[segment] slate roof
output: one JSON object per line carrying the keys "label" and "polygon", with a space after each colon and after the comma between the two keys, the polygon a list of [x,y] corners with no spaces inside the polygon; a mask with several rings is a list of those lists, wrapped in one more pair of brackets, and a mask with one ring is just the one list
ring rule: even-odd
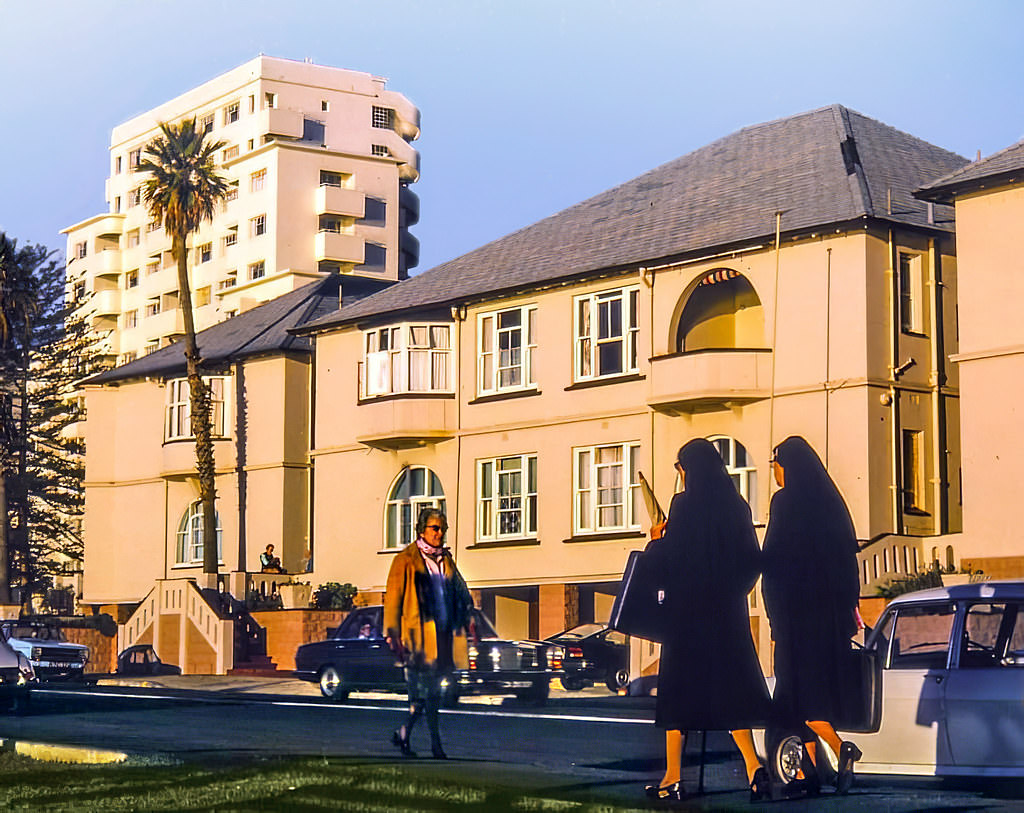
{"label": "slate roof", "polygon": [[707,254],[715,250],[773,239],[776,212],[782,210],[782,231],[787,234],[810,231],[823,226],[871,218],[947,231],[953,230],[953,210],[936,205],[930,222],[927,205],[913,197],[913,190],[967,163],[966,159],[838,104],[783,119],[747,127],[623,184],[313,322],[300,329],[304,333],[398,312],[458,304],[506,292],[532,288],[549,282]]}
{"label": "slate roof", "polygon": [[958,193],[1015,182],[1024,181],[1024,139],[992,155],[956,170],[923,187],[914,194],[921,199],[950,203]]}
{"label": "slate roof", "polygon": [[[295,352],[307,354],[310,350],[310,340],[289,331],[338,310],[341,281],[340,275],[334,274],[310,283],[199,332],[197,341],[202,358],[211,367],[248,357]],[[177,342],[119,367],[105,371],[82,382],[86,384],[101,384],[130,379],[182,375],[185,369],[183,342]],[[348,277],[344,282],[344,297],[356,299],[378,289],[380,283],[370,283]]]}

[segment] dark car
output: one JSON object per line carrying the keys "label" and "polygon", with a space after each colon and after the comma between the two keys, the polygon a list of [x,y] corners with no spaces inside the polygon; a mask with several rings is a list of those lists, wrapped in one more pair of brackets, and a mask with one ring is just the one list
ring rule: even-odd
{"label": "dark car", "polygon": [[[296,652],[296,677],[319,684],[323,696],[338,700],[346,700],[350,692],[360,690],[379,690],[403,692],[406,686],[403,669],[389,648],[382,632],[383,607],[379,605],[354,609],[327,640],[301,645]],[[521,699],[541,704],[547,701],[551,677],[561,677],[562,647],[545,642],[504,640],[499,638],[490,620],[478,610],[474,610],[478,642],[469,646],[469,669],[455,671],[446,690],[446,702],[454,702],[461,695],[496,694],[513,694]]]}
{"label": "dark car", "polygon": [[162,662],[151,645],[147,644],[139,644],[127,648],[118,655],[117,664],[117,674],[127,676],[143,676],[176,675],[181,674],[180,667]]}
{"label": "dark car", "polygon": [[563,647],[565,651],[563,662],[564,675],[561,680],[566,690],[576,690],[591,684],[603,681],[610,691],[616,692],[628,685],[630,676],[629,669],[629,638],[623,633],[595,623],[586,623],[564,631],[545,640]]}

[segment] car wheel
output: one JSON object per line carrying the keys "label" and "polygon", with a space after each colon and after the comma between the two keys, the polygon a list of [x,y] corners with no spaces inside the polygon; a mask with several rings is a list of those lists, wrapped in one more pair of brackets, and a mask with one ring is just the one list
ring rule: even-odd
{"label": "car wheel", "polygon": [[549,679],[545,678],[534,683],[530,689],[522,690],[516,693],[516,697],[520,700],[537,706],[541,706],[545,705],[548,699],[550,686]]}
{"label": "car wheel", "polygon": [[766,741],[767,759],[769,770],[774,780],[784,785],[788,784],[796,778],[801,765],[802,753],[802,742],[799,736],[791,732],[777,729],[768,729],[766,733]]}
{"label": "car wheel", "polygon": [[606,680],[606,685],[609,690],[613,692],[617,692],[629,685],[629,671],[625,668],[618,669],[609,671]]}
{"label": "car wheel", "polygon": [[569,677],[567,676],[560,679],[564,689],[568,691],[577,691],[583,688],[586,682],[580,677]]}
{"label": "car wheel", "polygon": [[329,699],[340,701],[348,700],[349,692],[344,686],[342,675],[332,664],[323,668],[320,673],[319,680],[319,686],[323,696]]}

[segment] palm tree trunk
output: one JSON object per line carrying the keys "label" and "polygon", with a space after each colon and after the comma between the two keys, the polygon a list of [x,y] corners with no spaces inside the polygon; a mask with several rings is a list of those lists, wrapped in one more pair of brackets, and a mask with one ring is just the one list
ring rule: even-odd
{"label": "palm tree trunk", "polygon": [[201,361],[196,338],[187,265],[187,252],[184,235],[174,235],[172,253],[177,263],[179,290],[179,306],[183,313],[186,367],[190,393],[190,411],[192,432],[195,439],[197,468],[203,519],[203,573],[208,574],[218,574],[219,562],[216,527],[215,486],[215,464],[210,425],[210,392],[202,378]]}

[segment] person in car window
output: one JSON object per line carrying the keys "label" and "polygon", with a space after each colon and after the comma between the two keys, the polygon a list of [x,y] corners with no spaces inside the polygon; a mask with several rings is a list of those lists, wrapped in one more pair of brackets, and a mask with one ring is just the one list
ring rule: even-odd
{"label": "person in car window", "polygon": [[465,582],[456,567],[449,549],[444,546],[444,536],[448,527],[445,514],[437,509],[428,507],[421,510],[416,523],[417,539],[394,557],[387,579],[383,623],[388,644],[405,666],[409,698],[409,713],[405,723],[392,734],[392,743],[406,756],[413,756],[409,737],[418,718],[425,713],[430,734],[432,755],[437,759],[446,759],[440,737],[438,715],[443,680],[451,675],[454,668],[468,668],[468,637],[475,634],[472,623],[473,602]]}
{"label": "person in car window", "polygon": [[774,666],[776,681],[772,710],[779,724],[803,732],[802,777],[786,786],[787,795],[819,794],[815,734],[840,757],[836,792],[847,793],[853,781],[853,764],[862,754],[854,743],[841,741],[832,725],[856,693],[850,638],[858,632],[859,575],[856,555],[858,548],[851,515],[839,491],[811,446],[800,436],[791,436],[777,446],[773,455],[773,472],[780,490],[773,496],[763,550],[763,598],[775,643]]}
{"label": "person in car window", "polygon": [[655,725],[666,731],[666,770],[660,784],[644,788],[650,798],[673,800],[684,796],[681,778],[682,753],[686,730],[730,730],[743,756],[753,801],[769,794],[769,776],[756,755],[750,728],[764,726],[770,714],[770,699],[751,635],[746,595],[753,589],[759,570],[759,551],[748,504],[738,493],[715,446],[705,439],[694,439],[680,449],[676,466],[684,489],[673,498],[663,534],[657,525],[644,556],[654,556],[658,572],[666,575],[665,605],[673,630],[663,644],[659,667]]}

